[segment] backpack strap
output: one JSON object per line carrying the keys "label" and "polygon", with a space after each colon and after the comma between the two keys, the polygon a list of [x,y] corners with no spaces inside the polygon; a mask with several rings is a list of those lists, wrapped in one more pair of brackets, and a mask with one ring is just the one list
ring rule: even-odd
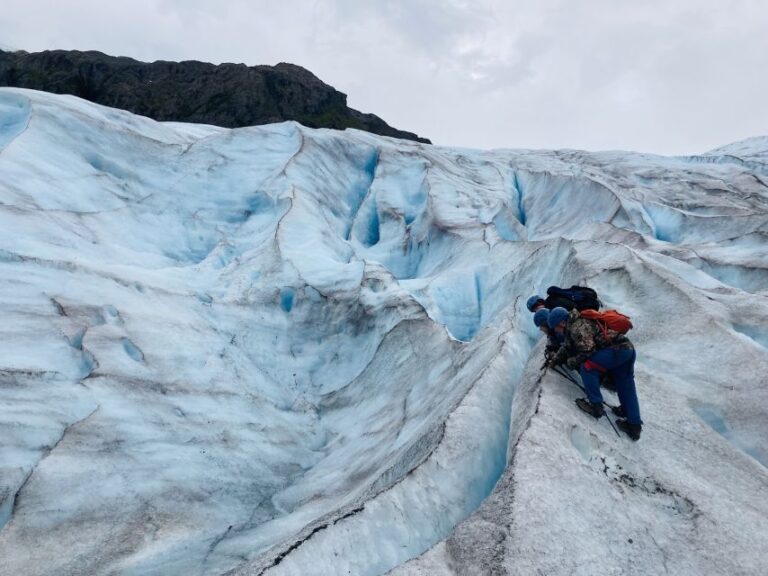
{"label": "backpack strap", "polygon": [[580,316],[590,320],[594,321],[600,330],[606,343],[613,340],[609,337],[607,324],[602,318],[602,313],[597,311],[591,310],[584,310],[580,312]]}
{"label": "backpack strap", "polygon": [[612,341],[613,339],[609,337],[609,330],[607,325],[604,321],[599,319],[594,319],[600,329],[602,333],[604,339],[607,343]]}
{"label": "backpack strap", "polygon": [[589,359],[587,359],[583,364],[584,369],[589,371],[591,370],[595,370],[601,373],[607,372],[607,368]]}

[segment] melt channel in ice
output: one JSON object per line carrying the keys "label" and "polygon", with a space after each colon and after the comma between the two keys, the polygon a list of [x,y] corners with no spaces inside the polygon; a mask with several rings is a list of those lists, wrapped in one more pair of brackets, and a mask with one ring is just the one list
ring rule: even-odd
{"label": "melt channel in ice", "polygon": [[[768,139],[753,139],[694,157],[668,157],[614,152],[469,150],[441,148],[350,131],[313,130],[291,123],[233,130],[153,121],[70,97],[4,88],[0,92],[0,295],[3,321],[0,377],[0,574],[270,574],[484,574],[489,573],[614,574],[633,569],[638,573],[756,574],[766,560],[768,501],[768,380]],[[606,422],[586,420],[572,405],[578,389],[537,368],[542,358],[524,298],[550,284],[587,283],[633,319],[639,393],[646,425],[639,444],[616,438]]]}

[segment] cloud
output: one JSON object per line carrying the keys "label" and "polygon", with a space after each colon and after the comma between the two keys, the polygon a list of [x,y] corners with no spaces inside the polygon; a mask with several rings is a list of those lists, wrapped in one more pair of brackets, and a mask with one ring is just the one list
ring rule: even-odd
{"label": "cloud", "polygon": [[228,0],[216,3],[200,0],[134,0],[130,2],[11,0],[0,15],[0,37],[8,45],[29,50],[52,48],[94,49],[144,59],[195,59],[214,62],[243,62],[250,65],[289,61],[307,67],[325,81],[348,94],[350,106],[379,115],[397,127],[418,132],[438,143],[476,147],[531,147],[624,148],[671,153],[693,153],[758,133],[768,133],[768,109],[762,101],[768,87],[765,71],[768,60],[768,5],[755,0],[699,0],[619,2],[612,0],[536,0],[392,0],[388,2],[363,2],[352,0]]}

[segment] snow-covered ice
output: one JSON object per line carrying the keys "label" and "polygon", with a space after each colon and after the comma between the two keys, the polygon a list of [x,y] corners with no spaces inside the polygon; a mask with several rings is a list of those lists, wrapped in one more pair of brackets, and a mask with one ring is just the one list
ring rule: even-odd
{"label": "snow-covered ice", "polygon": [[[234,130],[150,120],[69,97],[16,89],[0,89],[0,395],[0,575],[436,574],[762,574],[768,560],[768,140],[757,137],[690,158],[616,152],[468,150],[435,147],[353,131],[310,130],[293,122]],[[604,419],[596,422],[574,409],[579,390],[555,374],[538,372],[542,351],[524,299],[551,284],[587,283],[634,320],[638,387],[645,425],[640,443],[617,437]]]}

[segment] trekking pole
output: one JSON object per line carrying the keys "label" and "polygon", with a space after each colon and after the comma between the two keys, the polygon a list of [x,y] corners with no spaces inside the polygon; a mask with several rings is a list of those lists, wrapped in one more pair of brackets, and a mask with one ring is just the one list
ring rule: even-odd
{"label": "trekking pole", "polygon": [[[621,437],[620,433],[619,433],[610,417],[609,416],[607,412],[605,412],[605,414],[606,418],[611,426],[618,437]],[[606,405],[610,407],[611,406],[606,404]]]}
{"label": "trekking pole", "polygon": [[[579,384],[576,378],[565,372],[566,377],[570,379],[573,382],[586,394],[586,390],[583,384]],[[605,412],[605,416],[607,420],[618,437],[622,437],[621,436],[607,412]],[[601,403],[608,408],[612,410],[613,406],[604,401]]]}
{"label": "trekking pole", "polygon": [[[567,372],[557,369],[560,367],[553,367],[552,369],[560,375],[567,379],[573,383],[578,387],[586,394],[587,394],[585,387],[576,380],[572,375]],[[603,405],[609,408],[614,408],[613,405],[603,401]]]}
{"label": "trekking pole", "polygon": [[[552,370],[570,381],[574,384],[579,388],[586,394],[587,394],[585,387],[581,384],[572,376],[568,373],[559,369],[559,367],[552,367]],[[620,435],[614,424],[609,417],[607,412],[605,412],[606,418],[616,434],[616,435],[620,437]],[[603,400],[603,404],[607,407],[612,409],[614,407]]]}
{"label": "trekking pole", "polygon": [[560,369],[558,366],[551,368],[557,373],[570,381],[578,387],[586,394],[586,389],[580,384],[578,382],[575,378],[568,373]]}

